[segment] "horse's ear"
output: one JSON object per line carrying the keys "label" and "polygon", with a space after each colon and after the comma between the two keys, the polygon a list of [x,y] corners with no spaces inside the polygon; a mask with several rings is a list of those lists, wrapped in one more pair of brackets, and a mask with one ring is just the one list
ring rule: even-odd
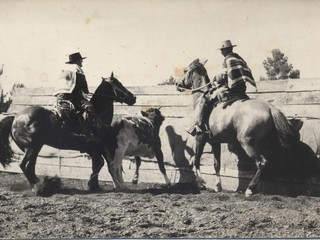
{"label": "horse's ear", "polygon": [[101,75],[101,77],[103,83],[104,79]]}
{"label": "horse's ear", "polygon": [[114,77],[113,70],[111,73],[111,78],[113,78]]}
{"label": "horse's ear", "polygon": [[146,111],[142,110],[141,111],[142,116],[147,117],[147,115]]}
{"label": "horse's ear", "polygon": [[194,62],[199,62],[200,61],[198,57],[197,59],[194,60]]}
{"label": "horse's ear", "polygon": [[207,58],[206,60],[202,60],[200,63],[204,66],[208,60]]}

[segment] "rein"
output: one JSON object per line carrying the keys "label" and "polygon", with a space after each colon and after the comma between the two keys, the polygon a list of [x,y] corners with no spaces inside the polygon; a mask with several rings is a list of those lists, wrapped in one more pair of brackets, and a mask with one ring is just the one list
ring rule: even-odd
{"label": "rein", "polygon": [[107,97],[107,98],[122,102],[124,101],[124,98],[118,96],[117,91],[115,90],[117,90],[125,95],[126,95],[127,92],[123,91],[122,89],[115,85],[111,83],[109,83],[111,86],[114,93],[114,95],[100,94],[94,94],[97,96]]}
{"label": "rein", "polygon": [[179,86],[179,88],[184,90],[191,91],[192,95],[195,91],[196,92],[206,87],[211,84],[214,85],[213,82],[214,81],[211,81],[206,84],[200,87],[192,89],[190,89],[183,87]]}
{"label": "rein", "polygon": [[[214,86],[216,85],[213,80],[211,81],[210,81],[204,85],[196,88],[190,89],[188,89],[184,87],[178,85],[180,89],[191,91],[192,94],[206,87],[211,84]],[[195,67],[191,69],[188,72],[188,80],[190,77],[191,73],[195,68]],[[202,67],[204,66],[202,65],[201,65]],[[200,65],[195,65],[198,66]],[[204,92],[203,90],[202,92]]]}
{"label": "rein", "polygon": [[[119,99],[115,96],[108,95],[102,94],[93,94],[96,96],[101,96],[106,97],[110,99],[115,99],[113,100]],[[91,94],[92,96],[94,95],[92,94]]]}

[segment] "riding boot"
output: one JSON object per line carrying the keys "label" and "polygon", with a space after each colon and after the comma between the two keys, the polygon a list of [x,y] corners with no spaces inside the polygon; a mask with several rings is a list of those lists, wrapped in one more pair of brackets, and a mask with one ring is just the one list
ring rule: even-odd
{"label": "riding boot", "polygon": [[82,126],[82,123],[76,123],[74,122],[72,123],[64,121],[61,120],[61,127],[63,131],[69,133],[68,136],[71,140],[73,142],[77,142],[83,145],[84,144],[85,144],[88,138],[88,136],[87,135],[83,133],[78,133],[80,132],[75,129],[73,129],[71,125],[74,124],[81,124]]}
{"label": "riding boot", "polygon": [[209,101],[205,96],[203,97],[202,97],[198,106],[196,110],[196,120],[194,124],[186,131],[193,136],[198,135],[204,133],[208,133],[209,128],[208,127],[205,123],[205,117],[208,111],[209,107]]}

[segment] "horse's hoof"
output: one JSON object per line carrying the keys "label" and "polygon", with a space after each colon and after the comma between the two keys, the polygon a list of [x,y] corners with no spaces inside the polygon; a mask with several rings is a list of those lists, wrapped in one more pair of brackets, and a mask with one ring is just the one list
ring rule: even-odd
{"label": "horse's hoof", "polygon": [[163,184],[162,187],[163,189],[167,189],[171,188],[172,184],[171,186],[171,183],[165,183],[167,184]]}
{"label": "horse's hoof", "polygon": [[125,186],[121,188],[123,189],[121,190],[125,191],[129,191],[131,189],[127,186]]}
{"label": "horse's hoof", "polygon": [[213,187],[213,191],[216,192],[220,192],[222,189],[221,185],[217,185]]}
{"label": "horse's hoof", "polygon": [[207,189],[205,185],[203,184],[199,186],[199,189],[202,190],[206,190]]}
{"label": "horse's hoof", "polygon": [[248,198],[252,196],[253,192],[249,189],[247,189],[245,193],[245,197]]}
{"label": "horse's hoof", "polygon": [[132,182],[132,184],[137,185],[138,184],[138,180],[137,179],[133,179]]}
{"label": "horse's hoof", "polygon": [[123,192],[130,191],[130,188],[126,185],[122,185],[117,187],[114,189],[116,192]]}
{"label": "horse's hoof", "polygon": [[206,190],[206,184],[205,186],[206,183],[201,177],[197,176],[197,180],[198,188],[201,190]]}
{"label": "horse's hoof", "polygon": [[103,190],[100,186],[97,186],[93,187],[89,187],[89,192],[92,193],[96,193],[104,191]]}
{"label": "horse's hoof", "polygon": [[38,186],[36,183],[35,185],[31,186],[31,193],[35,195],[36,196],[38,196],[38,189],[39,191]]}

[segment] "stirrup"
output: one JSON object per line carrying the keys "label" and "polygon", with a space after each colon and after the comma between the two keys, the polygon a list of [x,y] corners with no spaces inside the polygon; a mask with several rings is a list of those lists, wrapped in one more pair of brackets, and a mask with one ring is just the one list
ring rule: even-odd
{"label": "stirrup", "polygon": [[207,134],[209,135],[210,133],[207,127],[206,126],[202,127],[205,129],[202,129],[199,125],[195,124],[195,125],[190,128],[191,129],[186,130],[187,132],[193,136],[194,136],[202,134]]}
{"label": "stirrup", "polygon": [[197,128],[195,124],[194,126],[193,126],[190,128],[186,130],[186,132],[193,136],[195,136],[197,133],[197,129],[195,128]]}

